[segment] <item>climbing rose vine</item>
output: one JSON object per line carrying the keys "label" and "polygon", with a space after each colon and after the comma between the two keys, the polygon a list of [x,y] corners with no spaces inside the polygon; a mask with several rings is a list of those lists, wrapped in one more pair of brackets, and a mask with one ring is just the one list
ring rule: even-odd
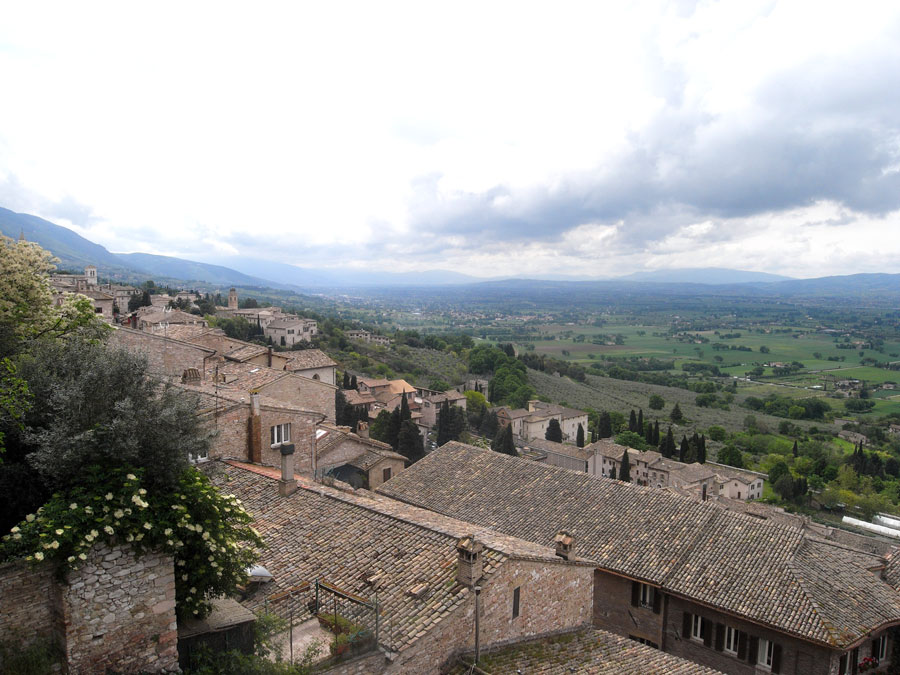
{"label": "climbing rose vine", "polygon": [[251,525],[251,518],[235,495],[221,494],[201,472],[191,467],[183,473],[174,492],[151,495],[142,486],[142,469],[92,467],[84,484],[62,493],[57,493],[34,514],[30,514],[4,537],[0,546],[0,559],[23,558],[31,562],[51,561],[57,563],[62,574],[86,560],[90,549],[100,541],[112,546],[124,544],[131,546],[138,555],[148,551],[170,552],[175,560],[176,596],[179,615],[203,617],[209,613],[212,599],[230,592],[247,580],[246,571],[257,559],[257,551],[264,543]]}

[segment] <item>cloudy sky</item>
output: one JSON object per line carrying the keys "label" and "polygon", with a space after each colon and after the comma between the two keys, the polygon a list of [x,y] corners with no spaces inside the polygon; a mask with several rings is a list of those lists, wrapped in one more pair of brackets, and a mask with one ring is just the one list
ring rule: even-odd
{"label": "cloudy sky", "polygon": [[117,252],[142,251],[206,260],[236,255],[308,266],[374,267],[393,270],[450,269],[480,276],[546,273],[613,276],[641,269],[718,266],[802,276],[900,270],[900,2],[787,2],[742,0],[717,3],[334,2],[302,3],[4,3],[0,15],[0,206],[48,217]]}

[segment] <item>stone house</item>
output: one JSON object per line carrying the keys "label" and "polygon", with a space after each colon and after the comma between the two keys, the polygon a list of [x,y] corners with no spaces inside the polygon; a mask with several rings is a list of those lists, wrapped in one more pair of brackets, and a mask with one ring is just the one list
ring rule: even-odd
{"label": "stone house", "polygon": [[416,395],[413,400],[422,414],[422,418],[423,424],[429,428],[434,428],[438,423],[442,407],[445,402],[449,405],[456,406],[466,410],[467,401],[465,396],[454,390],[450,390],[446,392],[434,392],[419,388]]}
{"label": "stone house", "polygon": [[265,337],[282,346],[292,346],[298,342],[309,342],[318,332],[316,321],[297,317],[276,319],[268,323],[263,329]]}
{"label": "stone house", "polygon": [[524,442],[536,439],[544,439],[550,419],[556,419],[561,428],[563,441],[575,442],[579,424],[586,433],[588,426],[588,417],[586,412],[535,400],[530,400],[526,409],[511,409],[503,407],[497,409],[498,423],[504,428],[511,424],[513,428],[513,434]]}
{"label": "stone house", "polygon": [[141,330],[166,334],[169,327],[177,325],[207,326],[206,321],[200,316],[191,314],[178,310],[161,309],[154,312],[137,315],[137,328]]}
{"label": "stone house", "polygon": [[593,626],[640,640],[663,651],[731,674],[756,675],[761,672],[834,675],[853,672],[856,662],[874,652],[885,665],[892,657],[892,628],[900,624],[900,562],[805,534],[805,530],[716,507],[712,502],[687,499],[663,490],[611,481],[453,442],[442,446],[378,489],[380,494],[547,546],[561,529],[578,533],[577,556],[595,563]]}
{"label": "stone house", "polygon": [[520,450],[520,454],[534,460],[562,468],[589,473],[594,459],[594,453],[590,450],[573,445],[555,442],[544,439],[532,439]]}
{"label": "stone house", "polygon": [[249,592],[243,603],[252,610],[266,608],[303,625],[314,619],[317,596],[321,604],[365,627],[372,634],[372,649],[335,671],[365,673],[412,673],[437,672],[458,654],[474,649],[477,604],[480,645],[485,647],[586,627],[591,621],[593,566],[574,559],[569,549],[538,545],[362,491],[352,492],[334,489],[293,476],[287,463],[282,473],[236,462],[210,464],[211,479],[241,499],[267,543],[260,562],[272,575],[274,580]]}
{"label": "stone house", "polygon": [[208,367],[215,364],[217,358],[214,350],[192,343],[166,337],[160,334],[136,330],[124,327],[117,327],[111,332],[109,343],[143,355],[148,359],[149,373],[159,377],[180,379],[188,369],[195,369],[202,378]]}
{"label": "stone house", "polygon": [[391,344],[392,340],[386,336],[370,333],[369,331],[361,330],[351,330],[344,333],[344,334],[347,339],[383,346],[387,346]]}
{"label": "stone house", "polygon": [[114,317],[114,307],[116,300],[116,295],[112,290],[102,287],[99,283],[96,266],[87,265],[83,275],[55,274],[50,275],[50,284],[54,293],[54,302],[58,307],[62,304],[66,296],[73,294],[79,294],[89,298],[93,305],[95,313],[101,316],[104,321],[112,322]]}
{"label": "stone house", "polygon": [[838,433],[838,437],[851,443],[858,444],[868,445],[869,441],[867,436],[857,432],[843,430]]}
{"label": "stone house", "polygon": [[13,561],[0,565],[0,641],[9,645],[26,645],[36,640],[49,640],[58,648],[68,671],[74,673],[136,672],[150,673],[173,672],[178,668],[175,577],[174,562],[170,555],[148,552],[138,557],[129,547],[121,546],[113,548],[100,544],[93,547],[84,562],[60,580],[49,562],[32,566],[22,561]]}
{"label": "stone house", "polygon": [[290,357],[285,369],[290,371],[300,376],[319,381],[331,385],[336,385],[336,362],[319,349],[306,349],[304,350],[290,352]]}
{"label": "stone house", "polygon": [[762,497],[764,482],[768,476],[765,474],[707,461],[706,466],[713,470],[717,476],[718,488],[717,493],[729,499],[741,500],[758,499]]}
{"label": "stone house", "polygon": [[317,461],[317,478],[330,475],[355,487],[376,488],[402,471],[406,464],[406,457],[393,451],[390,445],[367,437],[351,433],[347,427],[320,424],[316,431]]}

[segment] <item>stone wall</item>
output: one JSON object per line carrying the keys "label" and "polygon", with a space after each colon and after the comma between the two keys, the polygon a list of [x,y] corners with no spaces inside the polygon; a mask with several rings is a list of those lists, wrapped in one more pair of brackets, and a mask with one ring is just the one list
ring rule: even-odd
{"label": "stone wall", "polygon": [[206,360],[213,356],[212,352],[199,346],[176,340],[168,339],[160,335],[127,328],[118,328],[111,333],[109,343],[143,355],[148,359],[149,372],[154,375],[180,378],[187,368],[197,368],[200,373],[204,373]]}
{"label": "stone wall", "polygon": [[154,672],[177,669],[177,627],[175,615],[175,583],[173,558],[169,555],[149,553],[138,558],[129,549],[118,547],[111,549],[103,545],[93,548],[86,562],[69,574],[68,585],[60,589],[61,608],[60,617],[66,637],[64,651],[71,670],[75,672],[103,672],[110,670],[125,672]]}
{"label": "stone wall", "polygon": [[53,607],[54,596],[53,591],[54,582],[52,568],[48,563],[32,567],[21,560],[0,566],[0,642],[25,645],[38,640],[55,638],[55,619]]}
{"label": "stone wall", "polygon": [[387,458],[380,461],[373,467],[369,470],[368,483],[370,490],[374,490],[384,483],[384,470],[390,468],[390,478],[392,478],[404,470],[405,466],[405,461],[391,458]]}
{"label": "stone wall", "polygon": [[[718,670],[736,675],[754,675],[759,672],[758,668],[718,648],[716,633],[718,626],[730,626],[753,637],[771,640],[781,647],[781,673],[802,673],[806,675],[829,675],[836,672],[840,654],[836,651],[789,637],[784,634],[724,614],[673,596],[667,596],[664,643],[664,651]],[[683,634],[683,617],[685,612],[699,615],[712,623],[710,646]]]}
{"label": "stone wall", "polygon": [[335,393],[338,387],[297,375],[291,374],[261,387],[257,390],[262,395],[288,404],[304,410],[319,412],[325,415],[328,421],[333,423],[335,419]]}
{"label": "stone wall", "polygon": [[138,558],[129,548],[100,545],[93,549],[84,563],[69,574],[65,583],[57,581],[50,564],[32,566],[18,562],[0,566],[0,639],[23,645],[40,638],[52,638],[59,646],[71,673],[101,673],[109,671],[125,673],[172,671],[178,665],[174,566],[172,556],[150,553]]}
{"label": "stone wall", "polygon": [[662,646],[663,640],[662,632],[663,628],[662,601],[660,601],[660,613],[654,613],[652,607],[632,606],[632,580],[598,570],[594,572],[594,596],[593,625],[625,637],[636,636]]}

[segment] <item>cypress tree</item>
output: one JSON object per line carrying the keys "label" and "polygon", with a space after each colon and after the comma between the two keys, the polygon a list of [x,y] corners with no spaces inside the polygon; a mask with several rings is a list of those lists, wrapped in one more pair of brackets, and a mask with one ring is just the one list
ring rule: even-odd
{"label": "cypress tree", "polygon": [[679,462],[686,462],[690,454],[689,442],[685,434],[682,439],[680,444],[679,455]]}
{"label": "cypress tree", "polygon": [[793,444],[792,453],[795,458],[798,457],[798,443],[796,439]]}
{"label": "cypress tree", "polygon": [[400,419],[401,423],[404,421],[411,419],[411,413],[408,406],[407,397],[404,393],[401,398],[400,409]]}
{"label": "cypress tree", "polygon": [[492,450],[512,456],[518,456],[513,439],[512,428],[511,424],[499,430],[492,444]]}
{"label": "cypress tree", "polygon": [[576,441],[577,447],[584,447],[585,441],[585,435],[584,430],[580,422],[577,428]]}
{"label": "cypress tree", "polygon": [[706,462],[706,451],[705,436],[701,435],[697,447],[697,461],[702,464]]}
{"label": "cypress tree", "polygon": [[636,415],[633,409],[630,412],[628,427],[629,431],[637,433],[637,420]]}
{"label": "cypress tree", "polygon": [[627,447],[623,453],[620,475],[619,479],[626,482],[630,482],[630,462],[628,454]]}
{"label": "cypress tree", "polygon": [[677,401],[670,412],[670,418],[675,424],[679,423],[684,420],[683,414]]}
{"label": "cypress tree", "polygon": [[399,435],[402,423],[399,406],[390,413],[390,419],[388,429],[388,438],[386,442],[389,443],[396,452],[398,448]]}
{"label": "cypress tree", "polygon": [[562,432],[558,420],[553,418],[549,421],[545,435],[545,439],[556,442],[562,442]]}
{"label": "cypress tree", "polygon": [[642,409],[639,409],[636,432],[642,436],[645,432],[644,424],[643,413]]}
{"label": "cypress tree", "polygon": [[496,412],[488,410],[483,417],[479,432],[482,437],[493,439],[497,433],[499,424]]}
{"label": "cypress tree", "polygon": [[607,411],[603,411],[598,415],[597,431],[597,435],[600,439],[612,437],[611,417]]}
{"label": "cypress tree", "polygon": [[614,466],[610,469],[609,478],[615,480],[617,476],[616,475],[616,470]]}
{"label": "cypress tree", "polygon": [[652,443],[654,447],[658,447],[660,443],[660,434],[659,423],[656,419],[654,426],[653,439]]}
{"label": "cypress tree", "polygon": [[410,420],[404,420],[400,427],[398,438],[397,452],[407,458],[410,464],[414,463],[424,456],[423,443],[417,425]]}
{"label": "cypress tree", "polygon": [[347,413],[347,405],[345,397],[342,391],[339,389],[335,391],[335,423],[339,426],[347,426],[346,411]]}
{"label": "cypress tree", "polygon": [[344,371],[342,385],[342,389],[346,390],[351,388],[350,387],[350,379],[348,371]]}
{"label": "cypress tree", "polygon": [[358,386],[357,377],[356,375],[352,375],[350,381],[350,389],[356,390]]}
{"label": "cypress tree", "polygon": [[653,446],[653,424],[647,424],[645,434],[645,440],[648,445]]}

